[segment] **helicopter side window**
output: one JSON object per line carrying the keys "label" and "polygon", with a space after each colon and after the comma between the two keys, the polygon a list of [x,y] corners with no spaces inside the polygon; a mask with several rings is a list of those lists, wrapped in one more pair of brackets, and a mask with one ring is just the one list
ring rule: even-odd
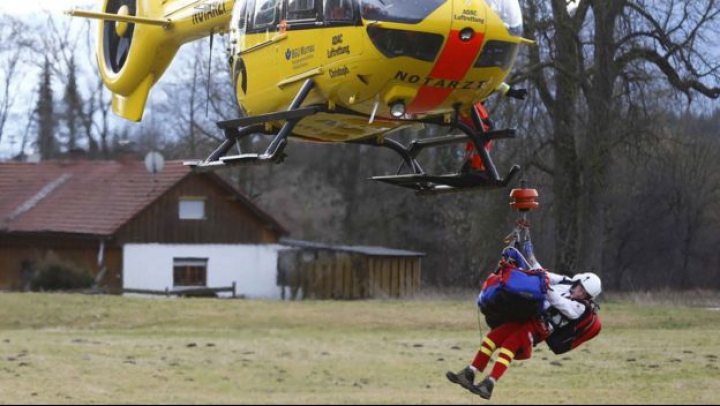
{"label": "helicopter side window", "polygon": [[324,7],[324,15],[325,21],[332,22],[350,22],[354,21],[354,12],[352,0],[325,0]]}
{"label": "helicopter side window", "polygon": [[393,22],[409,24],[416,24],[422,21],[436,10],[448,0],[425,0],[421,1],[415,0],[395,0],[391,1],[385,0],[361,0],[361,13],[364,20]]}
{"label": "helicopter side window", "polygon": [[315,4],[315,0],[288,0],[287,16],[287,20],[290,21],[317,20],[317,16]]}
{"label": "helicopter side window", "polygon": [[[245,32],[247,24],[248,10],[248,4],[253,2],[246,0],[241,0],[235,3],[235,7],[233,11],[232,21],[232,26],[236,28],[240,32]],[[250,7],[254,6],[251,3]]]}
{"label": "helicopter side window", "polygon": [[271,26],[275,24],[279,0],[256,0],[255,8],[253,29],[262,29]]}
{"label": "helicopter side window", "polygon": [[510,67],[518,52],[518,44],[500,41],[488,41],[485,45],[479,57],[474,66],[477,68],[483,68],[498,67],[504,70],[508,70]]}

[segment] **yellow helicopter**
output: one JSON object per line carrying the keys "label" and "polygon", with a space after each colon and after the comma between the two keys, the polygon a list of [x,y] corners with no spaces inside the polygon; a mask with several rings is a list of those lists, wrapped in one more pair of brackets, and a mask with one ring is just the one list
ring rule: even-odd
{"label": "yellow helicopter", "polygon": [[[113,113],[132,121],[141,121],[150,89],[158,81],[183,44],[216,34],[229,34],[228,55],[239,105],[246,116],[218,123],[227,139],[204,160],[185,163],[195,170],[214,170],[222,167],[283,162],[288,138],[315,142],[368,144],[390,148],[401,156],[402,164],[396,175],[376,177],[372,179],[430,194],[475,188],[507,186],[520,167],[514,165],[506,177],[501,179],[484,145],[492,140],[515,137],[514,129],[488,131],[476,106],[497,90],[507,91],[509,87],[504,83],[522,43],[533,43],[521,37],[523,20],[518,0],[105,0],[100,12],[77,10],[67,12],[73,16],[100,19],[97,55],[101,77],[112,94]],[[424,172],[416,158],[424,148],[472,142],[484,168],[481,174],[458,173],[435,176]],[[457,129],[461,134],[415,140],[406,146],[386,136],[393,131],[426,123]],[[265,152],[228,155],[240,138],[254,134],[266,134],[273,137]]]}

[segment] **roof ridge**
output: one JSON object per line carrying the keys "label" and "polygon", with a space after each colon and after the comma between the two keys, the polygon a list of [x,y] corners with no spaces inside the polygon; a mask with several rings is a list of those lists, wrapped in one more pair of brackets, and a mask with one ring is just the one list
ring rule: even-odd
{"label": "roof ridge", "polygon": [[14,211],[4,219],[4,223],[9,223],[15,220],[35,207],[43,200],[49,196],[54,191],[68,181],[73,175],[69,173],[64,173],[63,175],[51,182],[45,185],[40,191],[24,202]]}
{"label": "roof ridge", "polygon": [[291,247],[319,250],[326,250],[342,252],[358,253],[373,256],[426,256],[427,254],[423,252],[379,246],[351,245],[339,245],[313,242],[309,241],[292,239],[283,237],[279,239],[279,244]]}

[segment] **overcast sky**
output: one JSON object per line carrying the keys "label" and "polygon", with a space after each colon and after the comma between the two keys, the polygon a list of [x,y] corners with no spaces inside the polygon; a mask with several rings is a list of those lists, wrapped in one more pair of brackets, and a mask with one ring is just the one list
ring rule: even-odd
{"label": "overcast sky", "polygon": [[[28,112],[34,108],[36,94],[35,90],[39,80],[39,70],[36,64],[26,63],[23,67],[24,80],[12,87],[17,96],[10,112],[10,120],[5,128],[5,132],[0,142],[0,160],[4,159],[19,152],[20,142],[26,132]],[[99,9],[104,0],[0,0],[0,14],[6,14],[21,17],[25,23],[41,25],[46,23],[47,18],[44,12],[50,12],[55,16],[59,25],[69,24],[77,30],[88,30],[84,20],[71,18],[61,13],[75,7],[86,9]],[[170,84],[178,80],[185,80],[181,72],[184,61],[183,57],[193,57],[193,52],[180,52],[163,77],[162,81],[150,95],[149,105],[162,104],[166,94],[160,89],[164,85]],[[94,47],[88,50],[84,41],[79,41],[78,46],[78,58],[83,61],[78,72],[81,90],[91,88],[85,82],[96,82],[97,70]],[[111,115],[110,124],[114,130],[127,126],[132,128],[144,125],[127,122]],[[54,80],[54,89],[56,101],[63,96],[64,89],[61,80]],[[94,37],[96,24],[92,25],[91,31]],[[33,148],[29,147],[25,152],[30,153]]]}
{"label": "overcast sky", "polygon": [[58,12],[58,13],[75,7],[76,6],[83,6],[85,9],[89,4],[96,7],[103,1],[99,0],[28,0],[24,1],[12,0],[0,0],[0,13],[16,14],[35,13],[43,11]]}

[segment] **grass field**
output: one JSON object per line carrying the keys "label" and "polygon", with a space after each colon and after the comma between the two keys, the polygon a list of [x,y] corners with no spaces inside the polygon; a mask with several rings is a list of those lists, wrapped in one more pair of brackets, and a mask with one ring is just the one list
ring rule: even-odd
{"label": "grass field", "polygon": [[514,363],[497,387],[490,403],[446,381],[445,371],[462,369],[474,355],[481,337],[472,295],[465,300],[372,301],[355,302],[294,302],[138,299],[102,296],[27,294],[0,294],[0,403],[122,403],[256,403],[291,404],[366,403],[481,404],[485,403],[588,404],[675,404],[720,403],[720,311],[625,300],[604,302],[600,313],[605,327],[598,338],[568,355],[555,356],[543,345],[537,347],[533,359]]}

